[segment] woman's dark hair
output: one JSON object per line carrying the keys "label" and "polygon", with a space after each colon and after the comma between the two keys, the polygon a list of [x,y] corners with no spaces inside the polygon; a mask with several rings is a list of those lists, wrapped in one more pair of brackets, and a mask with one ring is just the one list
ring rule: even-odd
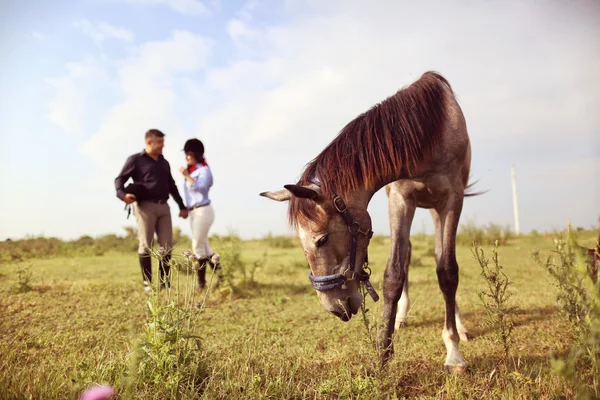
{"label": "woman's dark hair", "polygon": [[199,140],[194,138],[195,139],[190,139],[185,143],[184,148],[184,152],[192,152],[198,163],[201,163],[205,161],[204,156],[204,147],[203,143]]}

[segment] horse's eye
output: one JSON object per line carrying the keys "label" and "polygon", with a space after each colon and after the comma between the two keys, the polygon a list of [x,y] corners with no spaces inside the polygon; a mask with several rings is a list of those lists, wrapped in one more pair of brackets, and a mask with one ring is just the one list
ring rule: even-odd
{"label": "horse's eye", "polygon": [[324,245],[327,241],[328,240],[328,236],[327,234],[323,236],[316,242],[316,247],[320,247]]}

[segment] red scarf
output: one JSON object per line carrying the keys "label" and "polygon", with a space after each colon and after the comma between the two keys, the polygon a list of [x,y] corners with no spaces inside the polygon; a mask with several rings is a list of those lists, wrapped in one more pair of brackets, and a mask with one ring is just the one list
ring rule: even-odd
{"label": "red scarf", "polygon": [[205,167],[209,165],[204,161],[205,162],[195,164],[195,165],[189,167],[188,169],[190,173],[191,173],[198,168],[198,165],[202,165],[200,166]]}

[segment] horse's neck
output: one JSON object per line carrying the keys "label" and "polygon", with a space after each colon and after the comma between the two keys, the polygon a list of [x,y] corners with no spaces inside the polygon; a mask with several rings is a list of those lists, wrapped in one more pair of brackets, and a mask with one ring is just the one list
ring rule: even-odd
{"label": "horse's neck", "polygon": [[404,172],[399,172],[394,174],[391,176],[384,176],[378,177],[377,182],[372,188],[368,188],[365,186],[361,186],[349,194],[347,200],[348,204],[366,209],[372,198],[376,192],[377,192],[388,184],[404,178],[408,178],[410,176]]}
{"label": "horse's neck", "polygon": [[355,207],[359,207],[366,210],[371,199],[375,192],[365,188],[361,188],[356,190],[349,195],[347,200],[347,204]]}

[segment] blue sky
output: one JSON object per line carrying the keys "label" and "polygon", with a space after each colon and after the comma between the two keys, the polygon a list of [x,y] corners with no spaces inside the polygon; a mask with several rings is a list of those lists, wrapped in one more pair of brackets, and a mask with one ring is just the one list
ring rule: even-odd
{"label": "blue sky", "polygon": [[[113,182],[127,156],[143,149],[143,133],[152,126],[167,133],[165,153],[180,189],[184,181],[176,170],[184,162],[180,148],[190,136],[202,139],[216,181],[211,193],[217,215],[212,232],[225,233],[230,227],[245,237],[292,233],[285,218],[286,206],[258,196],[261,191],[277,189],[296,180],[305,164],[323,149],[347,122],[431,69],[439,71],[451,82],[464,112],[472,143],[472,176],[487,195],[466,200],[462,219],[513,225],[510,165],[516,164],[521,231],[564,228],[567,220],[586,227],[597,225],[600,214],[600,34],[600,4],[596,1],[458,1],[448,2],[287,0],[283,1],[95,0],[52,2],[48,1],[4,2],[0,20],[0,49],[6,60],[0,65],[1,175],[0,239],[39,235],[73,238],[86,234],[123,233],[123,226],[134,225],[133,217],[126,221],[122,203],[115,197]],[[386,197],[380,191],[370,204],[375,233],[388,234]],[[428,211],[418,211],[412,231],[432,231]],[[174,216],[174,224],[189,234],[189,223]]]}

